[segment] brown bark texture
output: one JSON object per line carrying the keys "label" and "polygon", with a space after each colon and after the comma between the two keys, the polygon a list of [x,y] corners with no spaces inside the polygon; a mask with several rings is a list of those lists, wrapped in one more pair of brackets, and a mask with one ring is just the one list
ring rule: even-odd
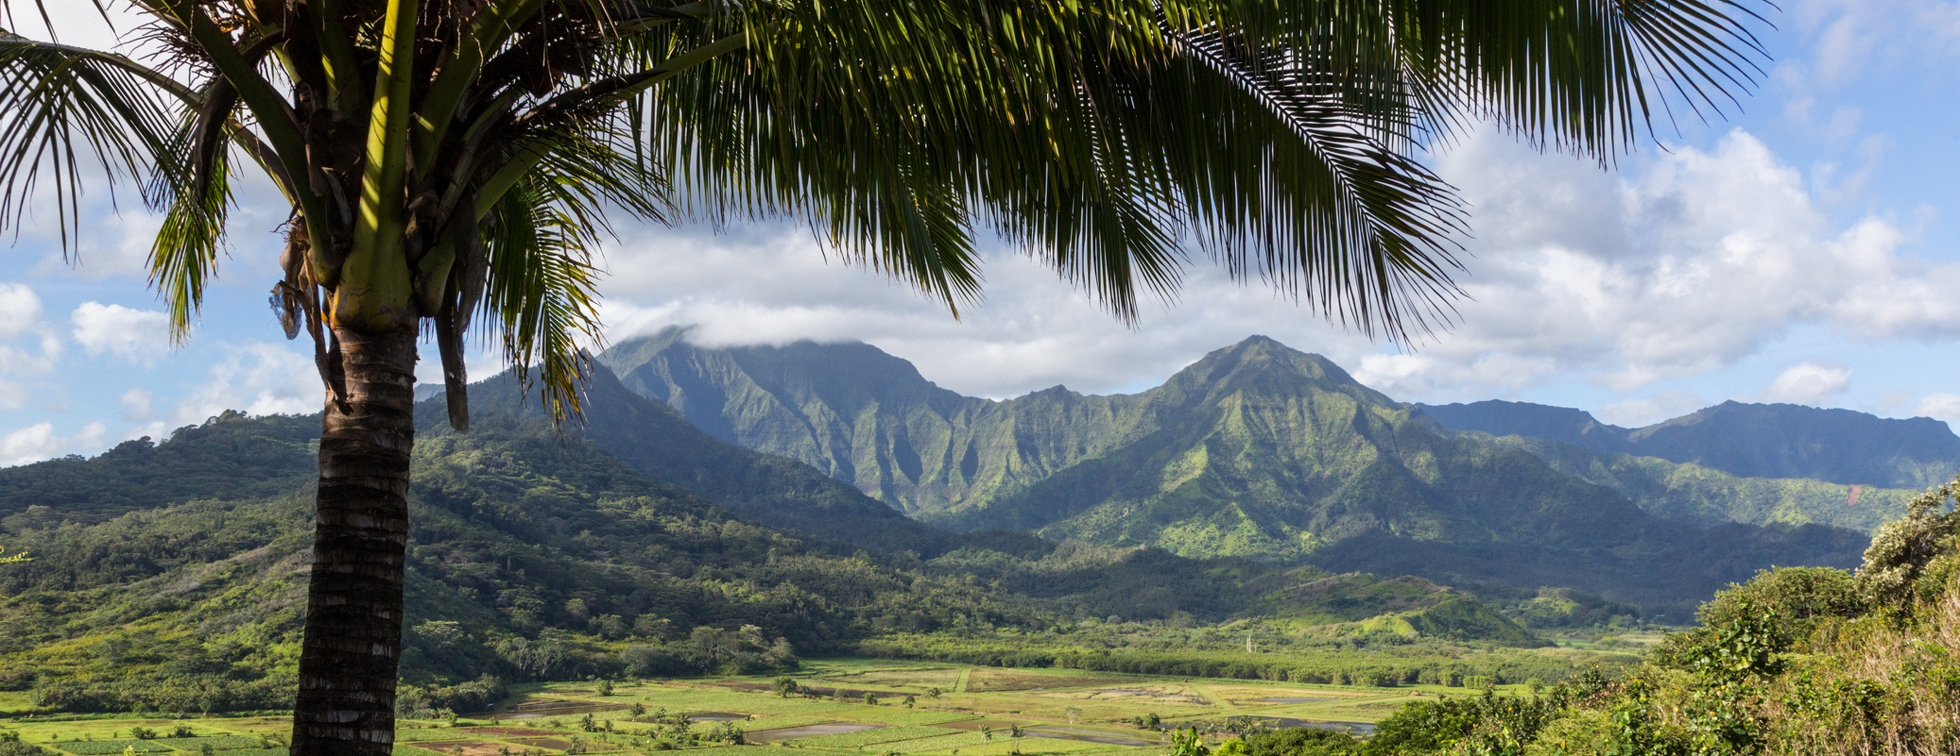
{"label": "brown bark texture", "polygon": [[290,753],[294,756],[387,756],[393,748],[397,671],[401,649],[404,557],[409,525],[407,499],[413,435],[413,400],[416,335],[412,330],[377,335],[336,328],[344,382],[342,402],[329,395],[323,422],[315,541]]}

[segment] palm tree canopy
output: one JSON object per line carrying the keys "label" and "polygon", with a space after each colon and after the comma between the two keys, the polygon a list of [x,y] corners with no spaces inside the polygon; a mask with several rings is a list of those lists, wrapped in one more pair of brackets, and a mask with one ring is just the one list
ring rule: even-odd
{"label": "palm tree canopy", "polygon": [[295,209],[275,303],[290,337],[306,329],[330,358],[331,328],[402,329],[432,318],[454,398],[460,396],[462,336],[474,328],[497,334],[518,370],[536,365],[554,407],[575,408],[580,335],[597,336],[592,255],[614,211],[652,220],[802,217],[846,260],[888,273],[959,309],[982,291],[975,235],[990,231],[1017,244],[1130,319],[1143,293],[1173,294],[1192,252],[1301,298],[1325,317],[1395,339],[1447,323],[1466,208],[1420,158],[1424,147],[1474,122],[1492,122],[1537,145],[1613,160],[1673,112],[1720,113],[1759,76],[1758,0],[951,0],[836,3],[813,0],[133,0],[150,17],[132,56],[0,34],[0,227],[18,223],[39,182],[51,182],[66,243],[80,228],[82,170],[133,184],[165,221],[152,253],[153,280],[185,329],[220,258],[234,172],[252,165],[271,177]]}

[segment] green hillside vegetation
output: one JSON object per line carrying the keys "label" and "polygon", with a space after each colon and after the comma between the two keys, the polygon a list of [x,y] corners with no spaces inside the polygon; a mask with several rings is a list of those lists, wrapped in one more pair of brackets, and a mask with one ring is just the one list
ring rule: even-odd
{"label": "green hillside vegetation", "polygon": [[1699,609],[1700,628],[1669,636],[1644,663],[1618,674],[1584,674],[1531,699],[1490,697],[1413,703],[1381,722],[1378,736],[1360,749],[1363,754],[1414,756],[1429,754],[1515,754],[1519,756],[1605,756],[1609,754],[1762,754],[1766,756],[1834,756],[1856,754],[1947,754],[1960,752],[1960,561],[1960,514],[1949,508],[1958,482],[1915,498],[1907,516],[1878,530],[1857,572],[1820,568],[1787,568],[1764,571],[1746,584],[1729,588]]}
{"label": "green hillside vegetation", "polygon": [[1501,436],[1518,435],[1556,441],[1607,454],[1632,454],[1717,470],[1742,478],[1811,479],[1839,484],[1917,490],[1942,483],[1960,471],[1960,440],[1945,423],[1928,418],[1888,419],[1849,410],[1816,408],[1787,404],[1750,404],[1730,401],[1646,427],[1632,429],[1598,423],[1589,413],[1574,409],[1496,400],[1464,404],[1421,407],[1449,428]]}
{"label": "green hillside vegetation", "polygon": [[128,512],[197,499],[238,500],[285,494],[295,483],[316,477],[319,417],[266,417],[249,424],[214,423],[178,428],[170,438],[184,443],[158,444],[147,438],[123,442],[91,462],[75,456],[0,469],[0,527],[12,529],[38,528],[64,521],[87,524],[105,521]]}
{"label": "green hillside vegetation", "polygon": [[[908,518],[903,513],[803,463],[715,439],[680,416],[674,409],[630,392],[603,366],[595,366],[584,395],[585,416],[572,432],[645,475],[677,485],[749,521],[855,547],[892,552],[911,551],[927,559],[954,549],[976,546],[1038,556],[1054,544],[1019,533],[954,534]],[[473,411],[535,425],[547,421],[541,406],[507,373],[471,387]],[[436,433],[446,420],[441,397],[418,404],[418,426]]]}
{"label": "green hillside vegetation", "polygon": [[795,344],[707,349],[685,342],[686,329],[671,328],[653,336],[614,344],[600,359],[634,392],[663,402],[718,439],[804,462],[910,514],[938,512],[958,504],[973,506],[1024,488],[1082,459],[1100,455],[1154,428],[1148,409],[1124,397],[1085,396],[1057,388],[1002,402],[961,396],[930,383],[909,363],[864,344]]}
{"label": "green hillside vegetation", "polygon": [[[541,425],[519,426],[484,417],[475,433],[426,436],[415,450],[415,529],[409,555],[407,682],[447,688],[442,697],[493,697],[495,685],[470,685],[487,675],[507,681],[607,674],[678,674],[794,667],[796,654],[835,648],[877,631],[931,632],[961,626],[1048,626],[1027,603],[961,581],[812,549],[793,537],[745,523],[683,490],[648,479],[582,442],[564,440]],[[304,483],[280,496],[240,501],[205,499],[127,513],[101,523],[10,528],[9,541],[31,547],[36,558],[0,573],[0,688],[31,691],[36,705],[73,710],[165,709],[183,711],[270,708],[287,705],[298,638],[310,491]],[[222,457],[230,448],[207,438],[276,435],[291,419],[226,417],[209,424],[240,426],[159,445],[181,455]],[[107,455],[72,465],[112,467],[120,458]]]}
{"label": "green hillside vegetation", "polygon": [[[999,403],[962,397],[931,385],[908,364],[863,344],[701,349],[674,328],[655,337],[620,343],[604,356],[631,390],[666,402],[704,429],[754,448],[806,460],[923,521],[960,529],[1032,530],[1050,539],[1126,548],[1148,546],[1191,558],[1241,557],[1281,565],[1315,564],[1336,572],[1419,575],[1446,583],[1493,582],[1518,587],[1569,586],[1681,618],[1718,588],[1769,564],[1854,565],[1863,536],[1813,524],[1841,522],[1825,517],[1772,516],[1717,530],[1662,522],[1614,489],[1563,473],[1528,453],[1460,438],[1421,412],[1362,386],[1331,362],[1258,337],[1208,355],[1158,387],[1132,396],[1083,396],[1058,387]],[[1674,490],[1704,506],[1734,494],[1723,481],[1674,476]],[[1780,498],[1770,510],[1810,511]]]}
{"label": "green hillside vegetation", "polygon": [[1621,453],[1602,453],[1570,444],[1523,436],[1494,437],[1477,431],[1467,431],[1464,437],[1527,451],[1560,472],[1614,489],[1648,512],[1661,518],[1711,525],[1723,522],[1754,524],[1822,524],[1870,533],[1895,517],[1919,491],[1833,483],[1807,478],[1746,478],[1693,463],[1676,463],[1655,457]]}
{"label": "green hillside vegetation", "polygon": [[[431,433],[416,446],[404,681],[415,706],[468,709],[499,699],[511,682],[605,676],[659,676],[794,669],[802,655],[851,651],[925,658],[964,658],[974,643],[1047,649],[1051,656],[1086,653],[1204,664],[1234,656],[1243,631],[1259,633],[1262,646],[1288,648],[1287,666],[1330,680],[1389,679],[1380,675],[1490,675],[1525,666],[1544,680],[1568,676],[1585,657],[1506,650],[1545,644],[1505,614],[1548,627],[1579,617],[1575,612],[1529,617],[1499,600],[1490,608],[1431,582],[1280,568],[1247,560],[1192,560],[1157,550],[1062,546],[1034,556],[969,546],[929,560],[911,552],[869,552],[753,525],[678,487],[650,479],[576,435],[560,435],[540,418],[521,419],[487,404],[471,434]],[[161,485],[160,506],[109,516],[99,507],[81,504],[82,522],[57,509],[6,526],[5,541],[37,556],[0,571],[0,685],[44,710],[204,712],[279,708],[289,700],[299,629],[311,479],[289,471],[258,465]],[[146,449],[205,472],[240,447],[310,444],[295,428],[318,427],[307,418],[251,418],[229,413]],[[123,449],[91,459],[59,460],[26,470],[49,480],[113,480],[130,453]],[[1261,666],[1220,667],[1221,675],[1259,677]],[[279,485],[282,494],[228,498]],[[1377,664],[1384,649],[1395,649],[1395,665]]]}

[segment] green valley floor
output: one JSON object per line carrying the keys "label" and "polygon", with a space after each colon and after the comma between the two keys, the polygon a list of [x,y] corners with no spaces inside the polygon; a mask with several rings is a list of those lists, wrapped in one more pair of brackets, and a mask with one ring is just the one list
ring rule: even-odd
{"label": "green valley floor", "polygon": [[[851,659],[810,660],[792,677],[799,692],[783,696],[773,676],[618,682],[608,689],[597,682],[520,685],[492,711],[462,714],[453,720],[402,720],[395,753],[410,756],[594,753],[634,754],[679,748],[707,755],[784,754],[783,747],[819,755],[1023,756],[1162,753],[1169,745],[1163,730],[1191,726],[1220,733],[1258,723],[1334,728],[1362,735],[1408,701],[1476,694],[1463,688],[1421,685],[1384,688],[1122,674],[1062,669],[1019,669]],[[0,738],[12,732],[25,742],[69,754],[178,753],[260,756],[282,753],[288,723],[282,716],[164,717],[153,715],[28,715],[24,694],[0,694]],[[1156,730],[1137,724],[1146,718],[1160,722]]]}

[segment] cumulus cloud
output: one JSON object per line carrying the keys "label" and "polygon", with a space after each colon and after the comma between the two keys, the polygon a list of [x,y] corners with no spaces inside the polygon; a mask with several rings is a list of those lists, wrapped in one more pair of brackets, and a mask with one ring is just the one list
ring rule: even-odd
{"label": "cumulus cloud", "polygon": [[1505,140],[1482,134],[1444,160],[1444,173],[1464,186],[1483,236],[1472,247],[1478,256],[1465,287],[1475,300],[1462,306],[1461,325],[1427,352],[1452,367],[1448,379],[1477,380],[1473,366],[1490,355],[1543,358],[1551,371],[1584,370],[1612,390],[1631,391],[1661,379],[1693,376],[1731,365],[1796,323],[1819,322],[1868,338],[1947,337],[1960,333],[1960,311],[1934,296],[1932,288],[1960,276],[1960,266],[1936,264],[1899,253],[1906,234],[1885,219],[1868,217],[1841,231],[1831,229],[1804,188],[1802,177],[1753,137],[1738,129],[1709,151],[1680,149],[1657,159],[1636,177],[1571,177],[1584,164],[1534,156]]}
{"label": "cumulus cloud", "polygon": [[99,422],[89,423],[74,434],[67,436],[56,435],[52,423],[44,421],[0,436],[0,466],[11,466],[45,460],[69,453],[95,451],[100,447],[107,430],[106,426]]}
{"label": "cumulus cloud", "polygon": [[91,354],[110,353],[132,362],[151,362],[169,349],[168,315],[160,311],[137,310],[114,304],[105,305],[91,301],[79,305],[70,317],[74,325],[73,338]]}
{"label": "cumulus cloud", "polygon": [[1953,427],[1960,427],[1960,395],[1942,392],[1935,392],[1923,396],[1913,408],[1912,413],[1916,416],[1930,417],[1944,421]]}
{"label": "cumulus cloud", "polygon": [[1842,365],[1807,361],[1783,370],[1763,391],[1764,397],[1772,401],[1812,405],[1821,403],[1832,397],[1842,394],[1848,389],[1852,370]]}
{"label": "cumulus cloud", "polygon": [[[1060,383],[1096,393],[1147,387],[1205,353],[1255,333],[1331,357],[1370,385],[1402,400],[1453,401],[1511,395],[1575,373],[1621,393],[1729,367],[1797,324],[1817,323],[1863,339],[1945,339],[1960,335],[1960,302],[1937,294],[1960,288],[1960,267],[1905,255],[1909,234],[1884,217],[1866,217],[1846,226],[1828,223],[1801,174],[1739,129],[1708,150],[1679,148],[1631,162],[1623,174],[1605,172],[1588,162],[1536,153],[1497,133],[1473,133],[1440,159],[1439,168],[1472,202],[1474,231],[1455,328],[1406,349],[1365,340],[1260,285],[1238,283],[1206,263],[1191,268],[1176,304],[1146,307],[1139,327],[1128,329],[1049,271],[1008,249],[989,251],[985,301],[954,320],[943,307],[871,272],[834,264],[800,226],[750,226],[719,236],[697,229],[647,229],[609,250],[605,316],[615,340],[674,324],[700,324],[693,338],[709,345],[860,338],[915,362],[927,377],[957,391],[1004,397]],[[1650,414],[1627,404],[1626,418]]]}
{"label": "cumulus cloud", "polygon": [[311,357],[276,343],[253,342],[227,348],[228,355],[209,369],[210,380],[177,404],[170,414],[170,420],[178,426],[200,423],[227,410],[239,410],[255,415],[280,414],[303,414],[321,411],[325,394]]}
{"label": "cumulus cloud", "polygon": [[37,330],[40,326],[42,303],[39,297],[31,287],[17,283],[0,283],[0,341],[9,341]]}
{"label": "cumulus cloud", "polygon": [[130,388],[121,395],[120,402],[123,408],[123,418],[134,423],[150,423],[156,420],[157,416],[152,407],[154,396],[151,391],[138,388]]}
{"label": "cumulus cloud", "polygon": [[1938,0],[1806,0],[1791,4],[1788,9],[1794,31],[1810,39],[1803,71],[1815,83],[1830,86],[1845,86],[1874,66],[1928,63],[1960,53],[1960,4]]}
{"label": "cumulus cloud", "polygon": [[702,228],[647,229],[607,252],[610,277],[602,283],[609,339],[615,342],[671,325],[698,325],[691,338],[706,345],[782,343],[805,338],[821,341],[863,340],[916,363],[925,376],[945,387],[971,395],[1004,397],[1059,384],[1095,393],[1144,389],[1206,353],[1253,334],[1269,335],[1302,350],[1322,352],[1351,366],[1380,346],[1329,325],[1312,311],[1257,285],[1243,286],[1209,265],[1191,270],[1177,305],[1145,304],[1139,326],[1126,327],[1073,287],[1019,253],[1002,247],[987,250],[987,298],[953,316],[946,306],[869,271],[828,261],[805,229],[794,225],[748,226],[720,236]]}
{"label": "cumulus cloud", "polygon": [[1608,404],[1595,414],[1596,419],[1608,424],[1634,428],[1642,427],[1684,415],[1705,407],[1712,403],[1693,393],[1682,390],[1669,390],[1642,397],[1638,397]]}

